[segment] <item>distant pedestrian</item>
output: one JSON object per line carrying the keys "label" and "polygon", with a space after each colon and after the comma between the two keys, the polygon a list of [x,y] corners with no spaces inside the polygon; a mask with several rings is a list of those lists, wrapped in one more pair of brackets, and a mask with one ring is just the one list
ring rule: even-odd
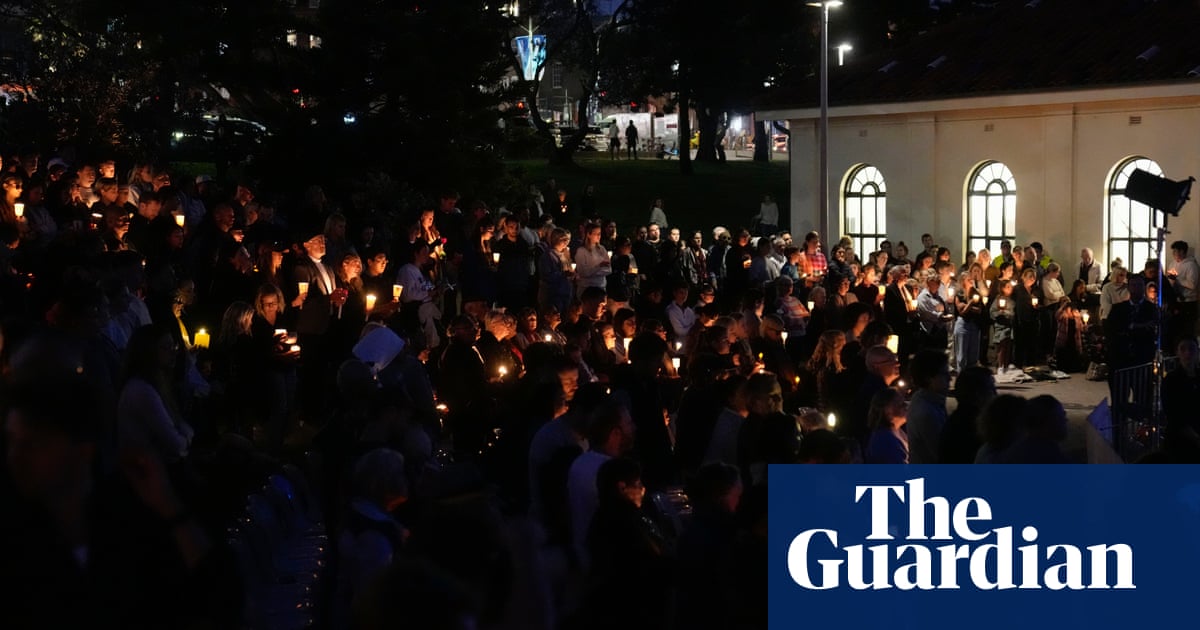
{"label": "distant pedestrian", "polygon": [[760,205],[760,210],[758,214],[755,218],[758,225],[758,234],[761,236],[769,236],[774,234],[778,231],[779,210],[777,205],[772,196],[768,194],[764,196]]}
{"label": "distant pedestrian", "polygon": [[614,122],[609,128],[608,133],[610,160],[619,160],[620,142],[620,128],[618,123]]}
{"label": "distant pedestrian", "polygon": [[627,157],[630,159],[637,159],[638,131],[632,120],[631,119],[625,131],[627,147]]}

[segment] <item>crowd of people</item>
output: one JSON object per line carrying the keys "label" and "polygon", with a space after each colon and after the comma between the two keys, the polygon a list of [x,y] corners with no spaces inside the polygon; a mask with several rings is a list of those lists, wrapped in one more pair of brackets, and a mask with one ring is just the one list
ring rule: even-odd
{"label": "crowd of people", "polygon": [[[7,590],[0,616],[18,627],[102,619],[118,627],[235,626],[243,603],[235,561],[219,535],[265,472],[285,462],[300,463],[314,480],[333,548],[321,623],[338,628],[426,623],[421,627],[600,627],[765,628],[768,465],[794,463],[1065,463],[1066,413],[1055,398],[997,395],[996,383],[1036,367],[1076,374],[1101,361],[1115,369],[1152,358],[1159,315],[1154,292],[1163,292],[1169,339],[1180,344],[1180,367],[1163,390],[1175,411],[1200,396],[1195,366],[1196,264],[1181,241],[1161,289],[1155,260],[1135,275],[1116,264],[1106,269],[1085,249],[1077,266],[1056,263],[1038,243],[967,254],[961,265],[926,233],[912,252],[902,240],[859,255],[848,237],[827,248],[815,232],[794,243],[767,196],[754,238],[748,229],[683,230],[654,199],[645,225],[619,226],[584,196],[575,204],[554,182],[501,209],[445,191],[415,216],[382,218],[336,204],[317,186],[275,202],[250,182],[223,182],[204,175],[182,181],[167,167],[140,162],[123,178],[112,160],[73,164],[29,152],[2,163],[0,213],[6,466],[0,484],[6,514],[3,558],[25,582]],[[1179,458],[1200,452],[1200,438],[1190,414],[1174,413]],[[426,571],[420,598],[410,590],[413,571]]]}

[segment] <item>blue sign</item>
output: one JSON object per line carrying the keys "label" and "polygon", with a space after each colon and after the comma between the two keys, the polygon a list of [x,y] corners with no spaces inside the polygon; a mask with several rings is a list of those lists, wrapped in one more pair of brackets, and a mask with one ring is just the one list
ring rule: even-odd
{"label": "blue sign", "polygon": [[1193,603],[1197,587],[1191,576],[1200,564],[1200,466],[902,466],[772,465],[769,474],[769,628],[942,629],[1085,628],[1089,630],[1141,628],[1200,628]]}
{"label": "blue sign", "polygon": [[529,81],[536,80],[540,75],[545,62],[546,52],[546,36],[542,34],[535,34],[531,36],[519,36],[514,39],[517,49],[518,57],[522,66],[522,74],[525,80]]}

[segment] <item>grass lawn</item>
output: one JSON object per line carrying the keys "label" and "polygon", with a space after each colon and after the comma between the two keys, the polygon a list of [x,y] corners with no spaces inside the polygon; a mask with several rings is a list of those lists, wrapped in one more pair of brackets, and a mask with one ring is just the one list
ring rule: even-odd
{"label": "grass lawn", "polygon": [[622,234],[629,234],[635,224],[647,222],[653,198],[662,197],[669,224],[683,228],[704,230],[706,243],[711,237],[711,227],[723,225],[731,229],[748,224],[757,211],[763,194],[773,194],[780,209],[780,223],[787,226],[790,192],[788,161],[785,155],[768,163],[738,160],[722,164],[694,163],[694,175],[680,175],[678,160],[643,159],[611,161],[606,153],[576,153],[574,167],[549,166],[545,160],[521,160],[508,163],[518,177],[542,186],[551,177],[573,198],[577,198],[587,184],[595,185],[600,215],[615,218]]}

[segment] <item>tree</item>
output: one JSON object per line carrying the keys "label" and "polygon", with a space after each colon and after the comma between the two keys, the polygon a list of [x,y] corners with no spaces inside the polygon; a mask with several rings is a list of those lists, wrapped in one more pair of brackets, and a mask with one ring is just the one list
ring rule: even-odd
{"label": "tree", "polygon": [[[521,65],[515,46],[505,43],[504,49],[511,67],[518,69],[516,94],[527,99],[531,122],[550,150],[550,162],[558,164],[571,164],[573,155],[587,135],[589,126],[585,116],[592,98],[600,93],[601,71],[619,52],[613,47],[619,43],[618,34],[629,26],[631,0],[624,0],[609,13],[602,10],[597,0],[535,0],[526,7],[527,18],[511,20],[510,32],[526,35],[532,30],[547,36],[546,55],[534,80],[527,80],[520,71]],[[555,146],[552,130],[542,117],[537,105],[541,70],[552,62],[559,62],[578,71],[580,77],[574,131],[570,136],[562,139],[561,146]]]}

